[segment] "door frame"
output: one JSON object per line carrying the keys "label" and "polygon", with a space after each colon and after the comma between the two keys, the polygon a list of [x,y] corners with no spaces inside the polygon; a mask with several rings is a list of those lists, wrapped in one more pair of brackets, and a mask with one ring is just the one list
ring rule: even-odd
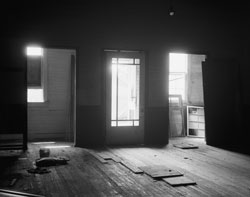
{"label": "door frame", "polygon": [[[103,73],[102,77],[103,85],[103,94],[102,98],[103,98],[102,102],[103,106],[103,129],[104,127],[103,137],[105,145],[110,145],[108,144],[107,135],[107,92],[108,88],[107,86],[108,66],[107,62],[108,60],[108,56],[110,56],[106,54],[112,54],[113,52],[117,57],[119,53],[124,53],[123,56],[125,53],[125,56],[129,56],[129,53],[134,54],[139,54],[143,60],[143,64],[144,68],[143,72],[144,78],[143,87],[143,91],[142,96],[144,97],[143,102],[143,111],[144,117],[142,122],[143,126],[143,131],[142,129],[143,134],[142,141],[140,144],[144,144],[145,142],[145,132],[146,108],[145,109],[146,103],[146,78],[147,74],[146,69],[146,52],[141,50],[120,50],[104,49],[102,52],[102,60],[103,70],[102,68]],[[141,112],[141,104],[140,106],[140,114]],[[128,145],[126,144],[120,144],[123,145]],[[140,82],[140,86],[141,88],[141,84]]]}
{"label": "door frame", "polygon": [[[69,134],[69,135],[73,134],[73,138],[70,137],[66,140],[72,140],[73,146],[75,146],[76,142],[76,107],[78,102],[77,95],[77,88],[78,80],[77,75],[79,68],[79,57],[78,59],[79,49],[76,47],[60,46],[48,45],[44,45],[40,44],[38,45],[45,49],[57,49],[74,50],[74,54],[75,58],[73,65],[70,70],[71,71],[70,75],[71,79],[70,84],[71,88],[71,92],[70,93],[72,97],[71,96],[70,107],[70,129],[72,130]],[[47,98],[47,89],[44,94],[45,98],[46,100]],[[25,45],[25,47],[30,45],[34,45],[31,43],[31,44],[27,42]],[[28,111],[28,106],[29,104],[27,101],[27,109]],[[29,121],[27,116],[27,126]],[[27,137],[28,139],[28,127],[27,129]],[[44,105],[42,104],[36,104],[39,106]],[[27,57],[25,57],[26,59],[26,66],[27,64]],[[72,62],[70,62],[70,66],[72,66]],[[48,81],[44,82],[47,83],[47,82]],[[26,140],[30,141],[29,140],[29,139]],[[47,72],[47,67],[46,70]]]}
{"label": "door frame", "polygon": [[[166,78],[168,86],[167,88],[168,90],[168,98],[166,99],[169,99],[169,79],[170,69],[169,54],[172,53],[181,53],[189,55],[205,55],[206,57],[206,61],[211,58],[211,54],[207,51],[199,51],[185,50],[176,48],[172,48],[167,51],[167,76]],[[187,130],[186,126],[187,122],[186,117],[186,106],[187,105],[183,104],[184,110],[184,121],[185,131],[185,135],[187,135]],[[203,71],[202,69],[202,73],[203,91],[203,99],[205,100],[204,87],[203,75]],[[171,138],[170,127],[170,117],[168,117],[169,121],[169,125],[168,132],[169,132],[168,134],[169,138]],[[205,108],[205,101],[204,102],[204,110]],[[206,141],[206,137],[204,137],[205,142]],[[168,109],[169,107],[169,102],[168,104]],[[208,131],[205,131],[205,135],[206,133]],[[185,88],[188,89],[187,87]],[[187,84],[185,85],[187,86]],[[201,66],[202,68],[202,65]]]}

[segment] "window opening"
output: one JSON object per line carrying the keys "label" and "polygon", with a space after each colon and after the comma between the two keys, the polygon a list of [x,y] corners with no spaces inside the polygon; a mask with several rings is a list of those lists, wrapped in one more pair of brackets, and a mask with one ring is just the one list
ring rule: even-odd
{"label": "window opening", "polygon": [[27,94],[27,101],[30,103],[37,103],[44,102],[44,95],[43,78],[42,68],[43,48],[34,46],[29,46],[26,48],[27,62],[27,89],[28,87]]}
{"label": "window opening", "polygon": [[186,85],[187,67],[187,60],[188,56],[187,54],[177,53],[170,53],[169,56],[169,94],[172,95],[181,95],[182,99],[182,100],[186,100]]}

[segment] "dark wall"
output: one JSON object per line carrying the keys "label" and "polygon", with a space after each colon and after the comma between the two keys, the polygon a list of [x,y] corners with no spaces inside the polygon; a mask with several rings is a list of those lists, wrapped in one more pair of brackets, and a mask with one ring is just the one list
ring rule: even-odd
{"label": "dark wall", "polygon": [[216,146],[236,151],[244,151],[247,147],[242,143],[244,138],[241,134],[243,133],[241,124],[242,120],[240,109],[240,100],[239,71],[239,63],[233,59],[223,59],[215,58],[211,58],[203,63],[203,68],[204,94],[205,110],[206,132],[206,141],[208,145]]}
{"label": "dark wall", "polygon": [[[217,57],[242,59],[247,56],[249,49],[245,41],[247,37],[246,28],[247,19],[245,10],[247,6],[241,3],[236,5],[232,3],[225,4],[221,2],[214,4],[207,2],[201,2],[197,0],[187,1],[174,1],[175,16],[171,17],[168,15],[169,1],[117,1],[110,0],[101,2],[89,1],[78,3],[62,1],[58,3],[40,1],[36,1],[36,4],[27,2],[7,5],[8,12],[6,26],[2,37],[11,49],[17,45],[25,47],[29,42],[49,47],[77,47],[77,113],[76,117],[77,135],[77,146],[83,146],[103,143],[105,138],[104,121],[103,116],[104,112],[103,70],[102,53],[103,49],[118,49],[141,50],[146,52],[146,102],[145,143],[168,143],[168,113],[167,74],[168,70],[167,63],[167,56],[170,51],[197,52],[209,53],[210,56]],[[245,81],[249,82],[247,77],[243,77]],[[244,87],[242,92],[247,92]]]}
{"label": "dark wall", "polygon": [[0,68],[0,88],[2,92],[0,102],[1,100],[0,121],[1,125],[0,130],[0,134],[5,134],[10,133],[15,134],[20,133],[27,134],[27,126],[26,121],[27,123],[26,94],[26,83],[25,85],[26,77],[26,73],[25,69],[17,68],[4,68],[6,69]]}
{"label": "dark wall", "polygon": [[[22,148],[27,149],[27,101],[26,74],[26,61],[20,53],[19,55],[20,49],[17,44],[15,49],[8,48],[3,41],[1,46],[7,51],[3,51],[1,60],[0,71],[0,88],[1,92],[0,103],[0,133],[1,137],[6,136],[6,134],[13,136],[12,134],[22,134]],[[12,148],[10,145],[8,148]],[[12,144],[13,140],[10,141]]]}
{"label": "dark wall", "polygon": [[[95,106],[90,105],[92,106],[78,106],[76,111],[78,120],[79,121],[76,125],[76,144],[77,146],[86,147],[93,147],[104,146],[105,144],[105,134],[103,118],[103,110],[99,105]],[[79,123],[81,120],[81,124]]]}

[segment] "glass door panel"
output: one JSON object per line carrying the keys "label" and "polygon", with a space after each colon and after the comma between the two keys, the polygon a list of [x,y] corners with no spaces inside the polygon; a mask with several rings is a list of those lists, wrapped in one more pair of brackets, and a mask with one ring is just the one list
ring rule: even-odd
{"label": "glass door panel", "polygon": [[141,52],[107,52],[107,65],[106,88],[106,138],[107,144],[138,144],[143,143],[144,135],[144,79],[145,75],[144,62],[144,54]]}
{"label": "glass door panel", "polygon": [[[140,89],[140,64],[134,64],[134,58],[112,58],[112,76],[111,99],[111,126],[139,126],[139,109],[140,103],[139,99]],[[135,122],[136,120],[136,124],[134,124]]]}

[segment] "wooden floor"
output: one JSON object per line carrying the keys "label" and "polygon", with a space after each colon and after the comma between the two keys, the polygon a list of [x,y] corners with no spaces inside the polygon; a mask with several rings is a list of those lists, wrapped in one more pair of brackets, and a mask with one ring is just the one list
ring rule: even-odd
{"label": "wooden floor", "polygon": [[[39,157],[39,149],[46,145],[41,145],[29,144],[28,152],[17,157],[15,157],[16,152],[10,152],[4,157],[4,153],[0,153],[1,166],[0,181],[0,188],[20,191],[48,196],[64,197],[83,196],[94,196],[92,197],[105,196],[109,197],[116,196],[162,196],[188,196],[192,197],[213,196],[230,196],[234,197],[239,196],[250,197],[250,156],[240,154],[205,145],[204,141],[200,139],[184,138],[171,139],[169,145],[164,147],[141,147],[111,148],[103,150],[94,150],[72,147],[56,148],[50,149],[52,156],[65,156],[71,159],[67,165],[48,167],[52,171],[47,174],[29,174],[26,170],[32,167],[32,162]],[[144,173],[140,174],[136,174],[120,163],[112,160],[98,160],[94,155],[103,151],[108,152],[136,167],[152,165],[163,165],[169,168],[177,170],[182,173],[187,177],[195,181],[198,185],[172,187],[160,179],[156,180]],[[182,149],[174,147],[173,144],[187,142],[200,146],[198,149]],[[66,143],[57,143],[49,145],[71,145]],[[11,187],[11,183],[15,178],[17,180]]]}

